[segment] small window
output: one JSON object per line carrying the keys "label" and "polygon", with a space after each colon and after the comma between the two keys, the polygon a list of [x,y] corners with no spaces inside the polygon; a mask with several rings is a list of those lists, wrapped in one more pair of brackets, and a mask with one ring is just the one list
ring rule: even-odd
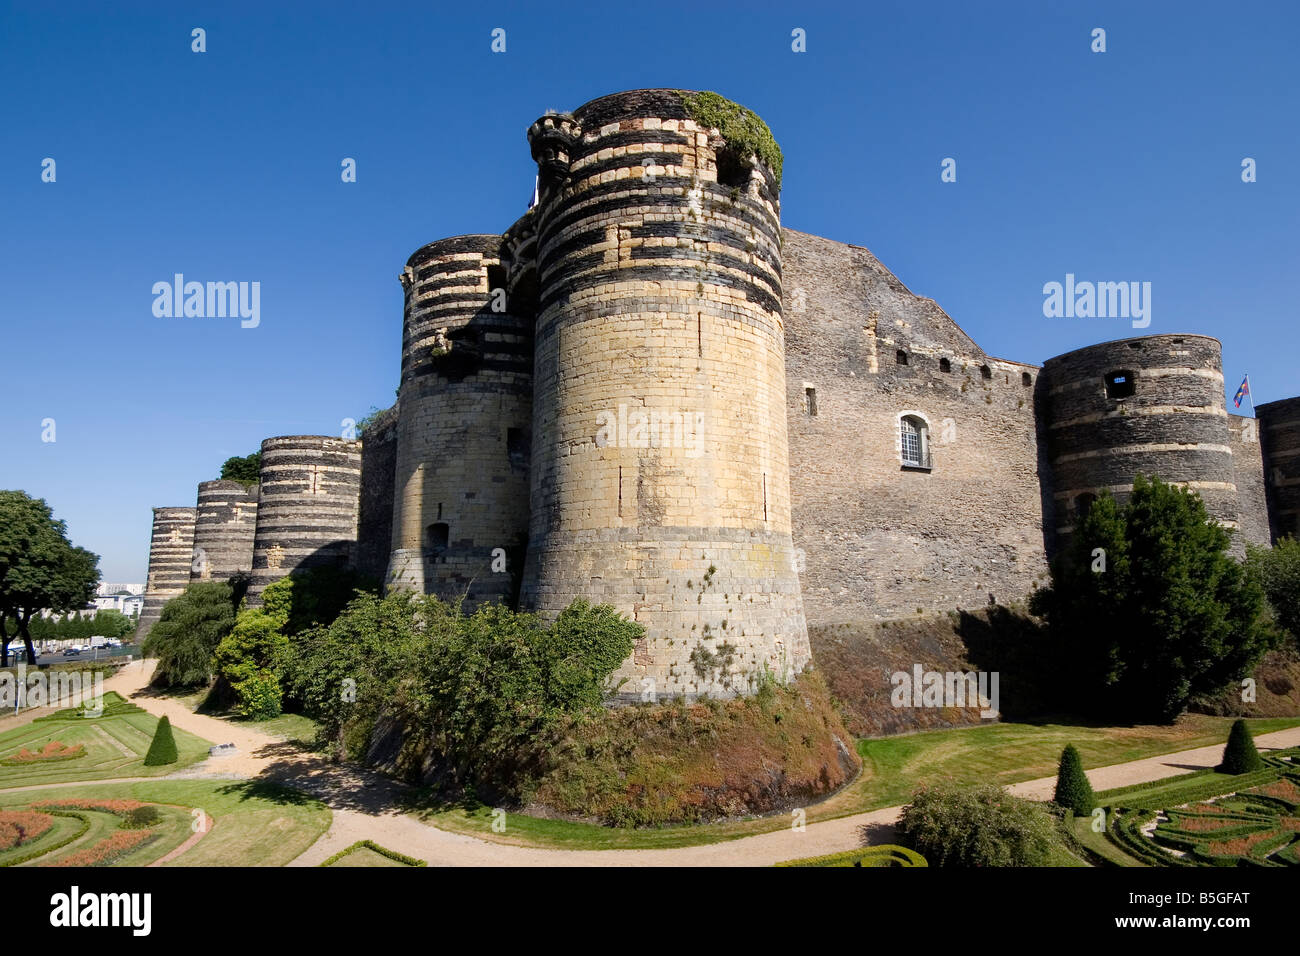
{"label": "small window", "polygon": [[1112,399],[1122,399],[1132,396],[1135,392],[1134,373],[1130,370],[1117,370],[1107,374],[1104,378],[1107,396]]}
{"label": "small window", "polygon": [[509,462],[512,470],[518,471],[527,469],[530,457],[530,442],[529,437],[522,428],[507,428],[507,450]]}
{"label": "small window", "polygon": [[1130,349],[1135,349],[1139,350],[1143,347],[1141,342],[1134,341],[1127,344]]}
{"label": "small window", "polygon": [[1096,495],[1089,493],[1084,493],[1077,496],[1074,500],[1074,512],[1076,521],[1082,521],[1087,515],[1096,499]]}
{"label": "small window", "polygon": [[1031,375],[1027,372],[1022,372],[1022,386],[1028,387],[1033,384],[1033,380]]}
{"label": "small window", "polygon": [[807,414],[811,417],[817,416],[817,407],[816,390],[812,387],[805,387],[805,393]]}
{"label": "small window", "polygon": [[743,190],[747,188],[753,171],[751,164],[734,149],[725,147],[717,151],[716,156],[717,181],[720,186],[728,188]]}
{"label": "small window", "polygon": [[900,349],[896,353],[896,364],[905,366],[908,365],[908,356],[906,351]]}
{"label": "small window", "polygon": [[903,467],[930,468],[930,460],[928,434],[928,427],[922,418],[915,416],[903,416],[900,420],[900,448]]}
{"label": "small window", "polygon": [[949,359],[945,358],[940,358],[939,365],[940,371],[944,373],[951,373],[951,363]]}
{"label": "small window", "polygon": [[992,376],[991,368],[986,364],[980,366],[981,377],[985,380],[991,380]]}
{"label": "small window", "polygon": [[430,547],[435,550],[443,550],[447,548],[449,543],[449,527],[447,523],[438,522],[429,526],[428,530]]}
{"label": "small window", "polygon": [[487,282],[489,292],[493,292],[498,289],[505,289],[507,284],[507,271],[505,267],[500,265],[489,265],[487,268]]}

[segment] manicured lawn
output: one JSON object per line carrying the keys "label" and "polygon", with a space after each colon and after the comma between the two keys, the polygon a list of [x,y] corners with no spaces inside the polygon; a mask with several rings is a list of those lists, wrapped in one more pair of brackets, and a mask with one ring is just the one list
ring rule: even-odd
{"label": "manicured lawn", "polygon": [[152,767],[144,767],[143,760],[157,724],[157,718],[143,711],[127,708],[120,712],[125,702],[114,692],[105,693],[105,715],[97,718],[75,716],[70,712],[61,712],[57,719],[42,719],[0,734],[0,759],[15,755],[24,747],[31,751],[38,751],[51,741],[58,741],[69,747],[83,745],[86,755],[68,760],[29,763],[19,766],[0,766],[0,790],[15,787],[129,776],[163,776],[185,768],[206,758],[210,743],[181,729],[173,728],[179,755],[177,763]]}
{"label": "manicured lawn", "polygon": [[[991,782],[1003,785],[1055,775],[1063,746],[1072,742],[1080,752],[1086,769],[1225,742],[1233,719],[1186,714],[1170,726],[1099,727],[1063,724],[1004,724],[857,741],[864,765],[860,778],[829,799],[806,809],[808,823],[908,803],[914,790],[924,784],[949,778],[964,783]],[[631,830],[510,813],[503,833],[492,832],[492,808],[465,809],[434,804],[412,810],[417,817],[439,827],[502,843],[579,849],[668,848],[718,842],[791,826],[789,814],[702,826]],[[1253,736],[1300,725],[1300,718],[1268,718],[1248,721]]]}
{"label": "manicured lawn", "polygon": [[[39,801],[104,800],[130,799],[159,805],[160,821],[151,828],[157,838],[112,863],[117,866],[146,865],[179,846],[193,835],[194,808],[201,810],[210,830],[189,850],[165,866],[282,866],[302,853],[329,828],[331,813],[322,803],[299,792],[271,784],[248,781],[194,780],[158,780],[133,783],[92,784],[39,791],[0,792],[0,806],[17,809]],[[75,811],[91,822],[91,828],[83,836],[54,853],[21,865],[43,865],[94,845],[119,829],[121,818],[105,811]]]}

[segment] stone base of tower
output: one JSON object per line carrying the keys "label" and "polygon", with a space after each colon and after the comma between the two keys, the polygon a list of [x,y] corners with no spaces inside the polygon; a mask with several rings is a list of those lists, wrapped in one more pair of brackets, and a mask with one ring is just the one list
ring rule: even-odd
{"label": "stone base of tower", "polygon": [[810,664],[811,653],[795,566],[795,552],[788,535],[732,529],[644,529],[626,528],[576,533],[566,541],[550,540],[531,553],[520,604],[550,620],[579,596],[595,604],[608,604],[647,629],[629,659],[612,675],[615,683],[621,682],[613,703],[663,702],[676,698],[725,698],[755,693],[765,673],[785,682]]}
{"label": "stone base of tower", "polygon": [[439,553],[429,549],[400,549],[392,552],[386,583],[387,590],[406,590],[433,595],[446,602],[460,605],[466,613],[483,603],[512,603],[515,597],[517,577],[509,572],[510,557],[497,554],[492,547]]}

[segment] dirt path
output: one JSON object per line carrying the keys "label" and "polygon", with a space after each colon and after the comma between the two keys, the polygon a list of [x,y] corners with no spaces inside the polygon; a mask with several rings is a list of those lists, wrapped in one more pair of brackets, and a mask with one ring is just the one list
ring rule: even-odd
{"label": "dirt path", "polygon": [[[362,768],[337,766],[255,730],[189,711],[182,703],[152,694],[146,688],[152,662],[136,662],[124,668],[104,685],[157,715],[167,714],[173,724],[215,743],[235,743],[237,754],[210,759],[184,773],[190,777],[265,776],[300,788],[323,800],[334,813],[330,830],[289,865],[313,866],[362,838],[436,865],[605,866],[700,866],[767,865],[784,860],[842,851],[862,845],[864,836],[881,843],[899,816],[902,807],[892,807],[808,825],[804,831],[781,830],[708,845],[658,850],[558,850],[500,844],[438,829],[394,810],[402,785]],[[1222,755],[1222,744],[1087,771],[1094,788],[1099,790],[1159,779],[1215,765]],[[1009,786],[1011,793],[1037,799],[1051,798],[1056,778],[1048,777]],[[1300,745],[1299,727],[1258,736],[1255,741],[1262,750]]]}

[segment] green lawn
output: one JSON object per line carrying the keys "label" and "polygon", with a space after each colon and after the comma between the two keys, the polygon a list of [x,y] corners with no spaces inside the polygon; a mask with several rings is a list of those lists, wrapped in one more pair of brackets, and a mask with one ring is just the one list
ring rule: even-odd
{"label": "green lawn", "polygon": [[[195,780],[158,780],[133,783],[92,784],[39,791],[0,792],[0,806],[17,809],[42,800],[98,800],[131,799],[160,805],[161,821],[152,828],[159,835],[155,840],[114,862],[114,866],[138,866],[155,861],[191,837],[195,809],[201,810],[210,830],[189,850],[165,866],[282,866],[301,854],[330,827],[331,813],[322,803],[299,792],[275,785],[250,781]],[[76,811],[91,822],[91,828],[81,837],[54,853],[21,865],[43,865],[90,846],[112,834],[122,822],[114,814],[98,811]]]}
{"label": "green lawn", "polygon": [[301,714],[285,713],[273,718],[257,721],[246,719],[229,710],[225,710],[209,705],[207,688],[197,690],[187,689],[165,692],[164,696],[181,703],[193,712],[223,720],[267,734],[280,740],[296,744],[309,749],[313,749],[319,725],[317,721]]}
{"label": "green lawn", "polygon": [[[948,778],[965,783],[991,782],[1003,785],[1055,775],[1063,746],[1074,743],[1088,769],[1224,742],[1233,719],[1186,714],[1170,726],[1098,727],[1063,724],[1003,724],[857,741],[864,768],[858,779],[828,800],[807,808],[808,823],[907,803],[916,787]],[[492,831],[492,808],[482,807],[475,810],[431,804],[416,807],[410,812],[437,827],[503,843],[577,849],[666,848],[706,844],[789,827],[790,814],[701,826],[668,827],[651,830],[630,830],[508,813],[504,833]],[[1268,718],[1248,721],[1253,736],[1300,725],[1300,718]]]}
{"label": "green lawn", "polygon": [[79,744],[85,747],[85,755],[74,759],[43,763],[37,762],[16,766],[0,766],[0,790],[15,787],[129,776],[163,776],[199,762],[207,756],[209,742],[178,728],[173,728],[179,756],[177,763],[152,767],[144,767],[143,760],[157,724],[157,717],[130,707],[117,694],[105,693],[105,715],[97,718],[80,717],[68,710],[0,734],[0,760],[15,755],[24,747],[33,752],[41,750],[50,741],[58,741],[71,748]]}

